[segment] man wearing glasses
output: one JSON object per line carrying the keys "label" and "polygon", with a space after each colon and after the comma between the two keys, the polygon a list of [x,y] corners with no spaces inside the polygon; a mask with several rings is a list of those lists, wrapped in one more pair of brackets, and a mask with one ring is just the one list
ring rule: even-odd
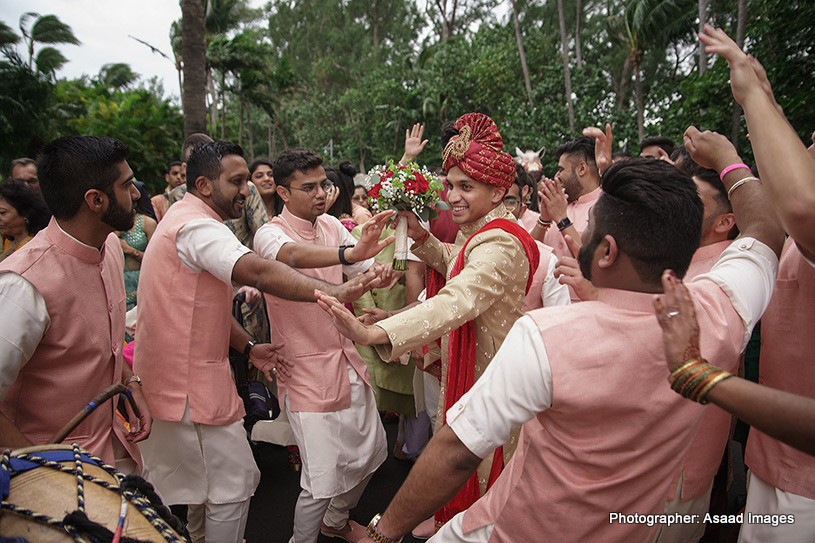
{"label": "man wearing glasses", "polygon": [[[281,343],[280,356],[292,364],[291,376],[277,374],[278,391],[294,433],[302,458],[301,492],[296,503],[292,542],[316,542],[320,532],[327,536],[356,542],[365,536],[365,528],[349,519],[349,511],[356,506],[372,475],[387,456],[386,439],[378,414],[367,368],[353,344],[336,330],[330,317],[314,303],[295,302],[266,294],[272,343]],[[283,150],[272,166],[278,194],[285,204],[281,213],[257,231],[254,241],[254,249],[261,257],[298,267],[303,274],[332,283],[341,283],[343,275],[352,277],[373,267],[373,256],[394,238],[377,243],[382,226],[394,212],[383,212],[365,224],[359,245],[337,218],[326,213],[328,196],[336,189],[326,177],[321,157],[303,147]],[[376,250],[356,255],[367,239],[377,246]]]}

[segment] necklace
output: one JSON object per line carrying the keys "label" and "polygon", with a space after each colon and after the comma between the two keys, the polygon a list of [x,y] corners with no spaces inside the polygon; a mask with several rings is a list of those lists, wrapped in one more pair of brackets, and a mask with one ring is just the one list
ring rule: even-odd
{"label": "necklace", "polygon": [[320,238],[321,225],[317,222],[317,233],[312,237],[307,237],[302,234],[295,228],[281,215],[278,215],[288,227],[300,238],[305,241],[315,241]]}

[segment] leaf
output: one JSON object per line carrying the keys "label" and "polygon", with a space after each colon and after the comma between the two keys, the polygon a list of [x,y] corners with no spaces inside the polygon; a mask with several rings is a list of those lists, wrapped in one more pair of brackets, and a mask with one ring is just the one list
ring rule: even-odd
{"label": "leaf", "polygon": [[430,217],[430,208],[426,207],[423,207],[418,214],[418,215],[421,220],[425,222],[429,221]]}
{"label": "leaf", "polygon": [[450,205],[446,202],[442,200],[440,200],[436,202],[435,206],[434,206],[436,210],[448,210],[450,209]]}
{"label": "leaf", "polygon": [[60,21],[58,17],[52,14],[39,17],[32,26],[31,31],[31,36],[34,41],[42,43],[53,43],[51,44],[66,43],[79,45],[80,43],[73,33],[70,26]]}
{"label": "leaf", "polygon": [[44,74],[52,74],[67,62],[67,58],[59,51],[56,48],[48,46],[41,49],[37,55],[36,60],[37,71]]}

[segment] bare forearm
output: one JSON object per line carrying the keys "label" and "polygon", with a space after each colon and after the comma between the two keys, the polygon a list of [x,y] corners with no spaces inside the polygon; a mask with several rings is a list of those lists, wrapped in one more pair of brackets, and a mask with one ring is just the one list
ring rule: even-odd
{"label": "bare forearm", "polygon": [[449,427],[445,426],[430,442],[380,520],[378,530],[387,537],[397,539],[408,532],[450,500],[463,485],[481,462],[480,458],[472,454]]}
{"label": "bare forearm", "polygon": [[[739,231],[743,237],[752,237],[764,243],[779,256],[784,242],[784,231],[772,206],[767,205],[767,191],[761,182],[749,181],[738,187],[731,193],[730,198]],[[734,184],[750,174],[744,168],[727,173],[724,178],[725,187],[730,190]]]}
{"label": "bare forearm", "polygon": [[340,264],[338,249],[335,247],[328,247],[310,244],[300,243],[286,243],[280,248],[276,260],[294,268],[321,268]]}
{"label": "bare forearm", "polygon": [[757,164],[771,202],[785,227],[792,237],[810,253],[815,253],[815,165],[798,135],[779,111],[766,95],[757,93],[744,103],[745,116]]}
{"label": "bare forearm", "polygon": [[725,380],[714,387],[706,397],[709,401],[734,415],[745,422],[770,436],[811,455],[815,455],[815,399],[796,395],[759,385],[740,378],[734,377]]}
{"label": "bare forearm", "polygon": [[252,286],[263,292],[289,300],[298,301],[315,301],[314,290],[318,289],[333,296],[338,294],[336,286],[305,275],[280,262],[263,259],[253,253],[248,253],[237,261],[233,269],[232,277],[237,283]]}
{"label": "bare forearm", "polygon": [[237,320],[233,317],[231,321],[230,338],[230,346],[241,353],[249,341],[252,340],[252,336],[243,328]]}

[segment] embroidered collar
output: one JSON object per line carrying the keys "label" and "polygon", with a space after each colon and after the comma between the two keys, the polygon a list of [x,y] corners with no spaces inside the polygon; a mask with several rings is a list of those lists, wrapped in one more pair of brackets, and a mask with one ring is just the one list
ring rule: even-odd
{"label": "embroidered collar", "polygon": [[500,204],[484,216],[476,221],[466,224],[460,225],[460,234],[464,235],[464,239],[467,239],[489,222],[498,218],[502,218],[517,222],[513,214],[505,207],[503,203]]}

